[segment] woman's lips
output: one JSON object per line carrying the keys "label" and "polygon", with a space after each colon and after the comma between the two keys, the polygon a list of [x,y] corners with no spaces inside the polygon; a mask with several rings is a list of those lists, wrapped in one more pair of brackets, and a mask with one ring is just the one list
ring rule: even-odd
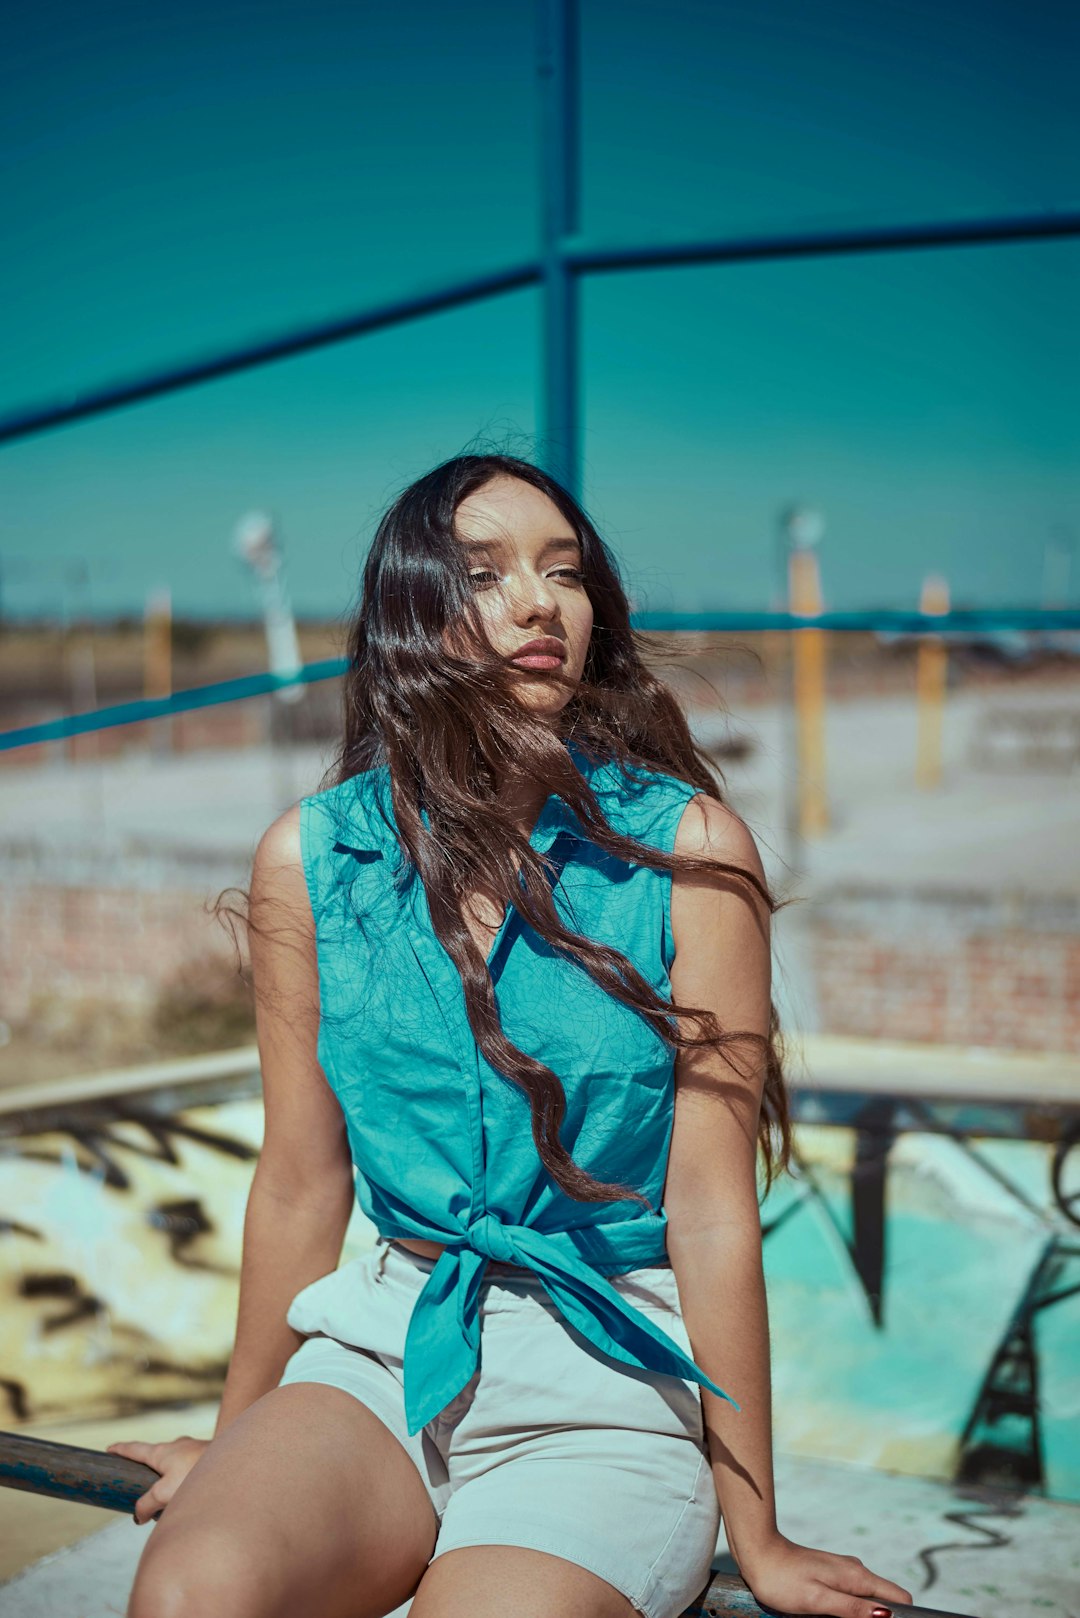
{"label": "woman's lips", "polygon": [[516,666],[534,669],[552,670],[561,666],[563,661],[562,657],[551,654],[536,652],[532,653],[526,653],[510,659]]}

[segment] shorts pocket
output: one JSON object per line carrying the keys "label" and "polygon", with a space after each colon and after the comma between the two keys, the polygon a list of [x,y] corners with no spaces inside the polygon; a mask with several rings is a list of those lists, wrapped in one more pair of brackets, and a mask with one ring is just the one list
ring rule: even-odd
{"label": "shorts pocket", "polygon": [[[693,1360],[695,1355],[684,1321],[674,1270],[668,1266],[651,1266],[607,1278],[619,1294],[662,1330]],[[672,1409],[682,1422],[684,1429],[702,1447],[705,1443],[704,1415],[698,1384],[692,1380],[659,1375],[656,1379]]]}
{"label": "shorts pocket", "polygon": [[609,1282],[624,1299],[656,1322],[692,1357],[692,1352],[683,1319],[681,1301],[673,1268],[665,1266],[651,1266],[608,1277]]}
{"label": "shorts pocket", "polygon": [[309,1284],[295,1295],[287,1311],[287,1323],[295,1330],[306,1335],[319,1334],[374,1353],[380,1357],[402,1358],[412,1296],[389,1284],[376,1284],[375,1272],[378,1254],[370,1251],[348,1261],[335,1270]]}

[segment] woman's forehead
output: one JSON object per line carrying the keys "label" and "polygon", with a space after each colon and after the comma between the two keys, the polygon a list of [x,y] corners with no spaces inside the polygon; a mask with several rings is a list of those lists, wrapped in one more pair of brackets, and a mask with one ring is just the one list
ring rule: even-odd
{"label": "woman's forehead", "polygon": [[455,531],[462,540],[491,544],[541,543],[553,537],[574,538],[573,530],[557,507],[543,491],[519,479],[500,476],[469,495],[458,507],[455,516]]}

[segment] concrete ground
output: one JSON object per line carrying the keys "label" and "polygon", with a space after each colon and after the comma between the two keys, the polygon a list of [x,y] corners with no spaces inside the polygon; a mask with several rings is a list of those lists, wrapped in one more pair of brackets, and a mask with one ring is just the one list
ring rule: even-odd
{"label": "concrete ground", "polygon": [[[831,702],[825,720],[826,790],[830,813],[829,829],[802,848],[793,847],[785,829],[795,772],[790,714],[778,705],[746,707],[729,718],[702,711],[693,721],[700,741],[745,737],[753,744],[749,758],[724,765],[730,799],[758,836],[770,879],[784,883],[788,866],[797,868],[801,891],[833,888],[838,882],[879,883],[892,888],[945,885],[995,893],[1012,888],[1043,894],[1080,894],[1080,841],[1075,834],[1080,807],[1080,768],[978,763],[977,746],[988,714],[1007,708],[1017,715],[1080,711],[1080,682],[1064,676],[1060,684],[960,689],[948,693],[942,726],[943,779],[935,790],[920,789],[914,782],[917,717],[913,696],[879,696]],[[249,858],[262,831],[292,800],[315,789],[330,749],[304,745],[287,757],[259,748],[178,755],[131,754],[97,763],[0,769],[0,845],[130,850],[135,843]]]}
{"label": "concrete ground", "polygon": [[[777,1454],[776,1493],[781,1531],[796,1542],[860,1557],[868,1567],[910,1589],[918,1606],[980,1618],[1075,1618],[1080,1611],[1080,1506],[984,1487],[966,1489],[839,1462],[824,1462]],[[122,1618],[138,1560],[154,1528],[137,1527],[128,1517],[12,1491],[0,1491],[0,1536],[8,1581],[0,1586],[0,1618]],[[168,1414],[163,1427],[205,1436],[212,1431],[215,1406],[207,1404]],[[112,1440],[126,1424],[113,1422],[48,1434],[95,1448]],[[720,1571],[735,1572],[722,1531],[713,1565]],[[163,1433],[161,1417],[138,1419],[147,1437]],[[412,1603],[406,1602],[392,1617],[405,1618]]]}

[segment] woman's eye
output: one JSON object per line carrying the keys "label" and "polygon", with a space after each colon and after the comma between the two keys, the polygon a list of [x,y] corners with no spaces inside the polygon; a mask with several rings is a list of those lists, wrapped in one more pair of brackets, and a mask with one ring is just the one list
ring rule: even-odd
{"label": "woman's eye", "polygon": [[[480,569],[470,572],[469,577],[471,583],[478,584],[483,584],[487,581],[499,579],[497,573],[489,569]],[[584,581],[584,573],[580,570],[568,567],[555,570],[551,576],[568,579],[576,583]]]}

